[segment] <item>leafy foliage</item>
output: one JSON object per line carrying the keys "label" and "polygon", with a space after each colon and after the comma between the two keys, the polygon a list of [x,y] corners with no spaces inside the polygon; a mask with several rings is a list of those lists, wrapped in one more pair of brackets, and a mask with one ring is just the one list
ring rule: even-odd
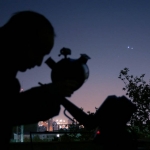
{"label": "leafy foliage", "polygon": [[139,77],[134,77],[133,75],[129,75],[129,69],[127,68],[123,68],[125,69],[121,70],[118,78],[122,80],[124,82],[125,86],[123,89],[125,92],[126,90],[126,94],[137,107],[137,112],[133,114],[129,123],[130,124],[132,129],[137,133],[140,138],[149,137],[150,137],[150,81],[148,85],[144,80],[144,78],[145,74],[143,74]]}

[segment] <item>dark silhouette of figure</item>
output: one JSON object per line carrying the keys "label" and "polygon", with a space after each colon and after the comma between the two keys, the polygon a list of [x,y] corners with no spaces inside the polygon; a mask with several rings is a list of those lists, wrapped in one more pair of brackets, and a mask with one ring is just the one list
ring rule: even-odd
{"label": "dark silhouette of figure", "polygon": [[106,150],[114,149],[117,150],[123,150],[130,149],[135,150],[136,148],[136,144],[135,137],[127,131],[127,124],[130,119],[132,115],[137,109],[135,105],[128,99],[124,96],[119,97],[115,96],[108,96],[106,99],[99,108],[94,115],[88,115],[82,111],[82,110],[66,99],[64,99],[61,103],[66,109],[75,119],[86,127],[90,129],[93,129],[98,128],[96,129],[100,131],[100,134],[96,135],[94,139],[94,142],[98,144],[102,144]]}
{"label": "dark silhouette of figure", "polygon": [[[35,123],[42,120],[46,120],[55,116],[59,114],[61,104],[70,112],[75,119],[85,126],[92,129],[98,127],[101,133],[101,138],[107,150],[107,145],[111,145],[117,149],[123,149],[125,144],[130,145],[130,141],[132,144],[132,138],[127,134],[126,129],[126,124],[132,115],[136,110],[135,106],[125,97],[109,96],[100,107],[97,111],[94,116],[89,116],[76,106],[72,103],[63,97],[69,97],[73,92],[70,87],[66,81],[59,83],[53,83],[45,84],[41,86],[34,87],[26,91],[20,93],[20,84],[16,76],[18,71],[23,72],[36,66],[40,66],[45,55],[50,53],[50,52],[53,47],[55,34],[54,29],[50,22],[42,15],[35,12],[29,11],[24,11],[16,13],[10,19],[4,26],[0,27],[0,38],[1,60],[1,108],[0,112],[1,122],[0,126],[1,132],[0,131],[1,137],[1,147],[7,148],[11,135],[12,127],[18,125]],[[125,138],[126,140],[122,140]]]}
{"label": "dark silhouette of figure", "polygon": [[6,149],[9,142],[12,129],[13,126],[26,124],[30,124],[35,123],[41,120],[46,120],[50,118],[59,114],[60,108],[60,97],[69,96],[74,92],[65,87],[66,85],[62,83],[60,84],[61,86],[51,83],[40,86],[34,87],[24,92],[20,92],[21,87],[19,82],[16,76],[18,71],[23,72],[36,66],[40,66],[45,55],[50,53],[53,47],[55,34],[54,29],[51,23],[42,15],[38,13],[31,11],[22,11],[16,13],[11,17],[7,23],[0,28],[0,39],[1,61],[1,107],[0,114],[1,122],[0,126],[1,132],[1,138],[0,142],[4,144]]}

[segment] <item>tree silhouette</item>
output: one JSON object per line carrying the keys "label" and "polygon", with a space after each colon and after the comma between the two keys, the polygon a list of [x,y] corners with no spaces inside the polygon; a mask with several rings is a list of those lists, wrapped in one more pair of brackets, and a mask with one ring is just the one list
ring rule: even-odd
{"label": "tree silhouette", "polygon": [[144,81],[144,78],[145,74],[143,74],[139,77],[134,77],[133,75],[129,75],[129,69],[127,68],[123,68],[125,69],[121,70],[118,78],[122,80],[124,82],[125,86],[123,89],[125,92],[126,90],[126,94],[137,107],[137,112],[136,112],[133,114],[129,123],[130,124],[132,129],[140,136],[145,137],[150,137],[150,82],[149,80],[149,84]]}

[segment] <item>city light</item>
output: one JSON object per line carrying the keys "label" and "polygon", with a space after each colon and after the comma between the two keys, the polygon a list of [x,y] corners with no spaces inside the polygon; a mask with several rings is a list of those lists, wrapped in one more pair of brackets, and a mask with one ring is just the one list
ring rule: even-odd
{"label": "city light", "polygon": [[58,134],[55,136],[60,137],[60,135]]}

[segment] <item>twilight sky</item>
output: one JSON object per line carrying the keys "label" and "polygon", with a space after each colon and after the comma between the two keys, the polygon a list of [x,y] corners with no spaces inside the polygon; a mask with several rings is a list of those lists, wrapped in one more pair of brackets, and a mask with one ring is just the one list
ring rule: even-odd
{"label": "twilight sky", "polygon": [[[72,95],[69,99],[79,107],[83,107],[85,112],[90,111],[95,113],[95,107],[99,107],[108,95],[114,95],[121,96],[125,94],[125,92],[121,90],[124,86],[123,82],[118,78],[120,70],[126,67],[131,71],[129,73],[135,76],[139,76],[145,72],[145,79],[147,83],[150,78],[150,0],[77,0],[25,0],[0,0],[0,26],[4,25],[8,20],[12,14],[18,11],[31,10],[41,13],[48,18],[54,27],[56,33],[55,44],[50,54],[46,56],[44,60],[51,56],[56,62],[64,57],[58,57],[59,52],[62,47],[70,48],[72,51],[70,58],[79,58],[82,53],[88,54],[87,55],[92,58],[87,62],[90,72],[89,78],[81,88]],[[45,83],[51,82],[50,75],[51,70],[48,67],[43,61],[42,67],[36,67],[23,73],[19,72],[17,76],[24,90],[25,90],[38,85],[38,82]],[[62,107],[59,116],[54,117],[54,119],[66,119],[63,113],[64,108]]]}

